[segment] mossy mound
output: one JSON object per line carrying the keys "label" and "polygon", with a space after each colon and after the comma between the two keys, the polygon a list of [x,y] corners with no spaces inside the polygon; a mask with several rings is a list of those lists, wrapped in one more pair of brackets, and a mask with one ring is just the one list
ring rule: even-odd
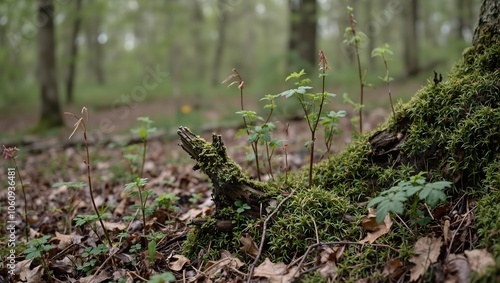
{"label": "mossy mound", "polygon": [[[405,180],[421,171],[427,171],[428,181],[448,180],[454,183],[454,189],[447,191],[448,204],[443,206],[447,209],[458,199],[476,199],[478,208],[476,212],[478,241],[474,244],[488,248],[500,260],[500,192],[500,61],[500,41],[498,35],[481,37],[477,44],[464,52],[463,58],[450,72],[447,80],[437,84],[431,81],[417,93],[410,102],[397,107],[395,116],[373,133],[363,135],[349,145],[343,152],[314,166],[314,188],[307,190],[307,175],[305,170],[289,174],[287,180],[282,176],[267,184],[266,195],[280,196],[282,192],[297,189],[296,193],[280,210],[270,223],[263,258],[268,257],[274,262],[282,261],[289,262],[303,255],[308,246],[317,242],[340,241],[359,241],[365,237],[365,233],[360,227],[360,220],[366,213],[366,205],[362,204],[382,191],[391,187],[400,180]],[[376,242],[397,248],[398,252],[386,247],[348,245],[338,264],[338,278],[371,278],[383,280],[382,270],[389,260],[398,258],[405,262],[411,253],[416,239],[432,231],[433,224],[439,224],[439,219],[435,219],[433,223],[419,228],[420,235],[414,235],[399,221],[395,221],[389,233],[379,238]],[[238,240],[242,233],[249,233],[257,243],[261,236],[261,222],[257,220],[239,221],[234,232],[208,234],[194,228],[185,247],[192,257],[201,249],[209,247],[226,249],[246,257],[239,250],[241,245]],[[387,137],[381,148],[374,141],[382,132]],[[403,215],[401,219],[409,222],[409,216]],[[216,257],[216,252],[209,255]]]}

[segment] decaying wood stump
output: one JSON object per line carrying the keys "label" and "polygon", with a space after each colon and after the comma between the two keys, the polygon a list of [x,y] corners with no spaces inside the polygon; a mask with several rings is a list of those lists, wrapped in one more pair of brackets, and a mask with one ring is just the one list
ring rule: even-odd
{"label": "decaying wood stump", "polygon": [[[177,134],[179,135],[181,142],[180,146],[197,162],[193,169],[200,170],[208,176],[212,182],[214,188],[212,196],[216,206],[215,218],[223,222],[223,216],[220,212],[225,208],[236,208],[235,202],[240,201],[247,204],[251,207],[242,214],[248,217],[255,218],[262,216],[265,212],[265,208],[268,206],[264,192],[265,184],[251,179],[243,173],[240,167],[228,156],[220,135],[213,135],[213,140],[211,144],[185,127],[179,127]],[[225,227],[218,227],[224,230],[227,225],[220,221],[220,224]]]}

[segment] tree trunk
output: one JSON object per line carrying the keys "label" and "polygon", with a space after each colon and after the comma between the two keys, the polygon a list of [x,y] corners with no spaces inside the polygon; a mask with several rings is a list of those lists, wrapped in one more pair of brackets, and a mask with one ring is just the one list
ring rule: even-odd
{"label": "tree trunk", "polygon": [[39,0],[38,12],[38,16],[42,24],[38,31],[38,56],[39,62],[38,71],[41,95],[41,117],[38,125],[42,128],[46,128],[62,126],[63,122],[60,109],[56,75],[57,76],[55,52],[56,48],[54,34],[54,8],[52,0]]}
{"label": "tree trunk", "polygon": [[78,52],[78,48],[77,39],[80,29],[81,23],[81,14],[82,0],[76,0],[75,6],[75,17],[73,25],[73,29],[70,44],[70,62],[68,67],[68,71],[66,83],[66,93],[67,103],[70,104],[73,102],[74,82],[75,78],[76,62]]}
{"label": "tree trunk", "polygon": [[317,5],[316,0],[289,0],[290,18],[290,29],[288,47],[289,53],[290,53],[289,68],[295,70],[305,69],[311,71],[313,66],[317,65],[317,49],[316,45],[317,23]]}
{"label": "tree trunk", "polygon": [[417,28],[418,20],[418,8],[419,10],[418,0],[410,0],[404,9],[402,13],[405,25],[403,29],[404,47],[403,57],[407,76],[411,76],[416,75],[419,71],[419,44]]}
{"label": "tree trunk", "polygon": [[196,67],[196,79],[201,83],[197,83],[195,91],[195,95],[198,99],[197,98],[199,104],[202,98],[203,90],[202,84],[205,80],[206,66],[206,62],[205,58],[207,54],[205,51],[205,42],[203,32],[204,17],[201,4],[199,0],[195,0],[197,1],[193,1],[193,10],[192,19],[193,23],[191,32],[195,50],[195,58],[193,58],[193,62]]}
{"label": "tree trunk", "polygon": [[[224,48],[226,40],[226,32],[228,23],[229,11],[221,10],[219,13],[218,32],[218,36],[216,45],[215,49],[214,60],[212,70],[212,85],[215,86],[220,85],[221,81],[219,77],[220,69],[221,64],[224,52]],[[217,0],[219,8],[225,5],[222,0]]]}
{"label": "tree trunk", "polygon": [[[88,51],[90,55],[87,66],[89,75],[94,78],[96,82],[100,85],[105,85],[105,78],[103,64],[104,55],[103,52],[103,44],[99,42],[101,17],[100,13],[94,13],[90,15],[86,21],[85,28]],[[88,6],[97,5],[103,5],[103,3],[98,3],[89,0]],[[92,8],[97,9],[97,6]]]}
{"label": "tree trunk", "polygon": [[500,28],[500,4],[498,0],[483,0],[480,11],[479,19],[478,24],[474,32],[473,43],[476,46],[480,37],[482,33],[486,28],[491,27],[496,28],[497,33]]}

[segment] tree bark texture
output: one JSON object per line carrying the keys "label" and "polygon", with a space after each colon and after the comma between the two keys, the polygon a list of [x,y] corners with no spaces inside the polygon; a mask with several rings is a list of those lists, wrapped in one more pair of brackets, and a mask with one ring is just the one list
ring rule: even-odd
{"label": "tree bark texture", "polygon": [[477,45],[480,36],[483,30],[487,27],[492,27],[496,33],[500,33],[500,0],[483,0],[480,11],[479,20],[476,28],[474,34],[473,41],[473,45]]}
{"label": "tree bark texture", "polygon": [[213,135],[213,140],[210,144],[202,138],[192,133],[188,128],[180,127],[177,132],[181,141],[181,147],[197,162],[193,169],[196,170],[201,169],[211,180],[214,187],[213,193],[213,197],[216,207],[216,218],[220,217],[220,212],[225,208],[235,208],[235,201],[241,201],[248,204],[251,208],[243,213],[246,216],[256,218],[265,213],[265,201],[264,192],[265,184],[252,180],[242,172],[241,168],[228,156],[220,135]]}
{"label": "tree bark texture", "polygon": [[40,124],[44,127],[57,127],[63,125],[63,121],[60,109],[56,75],[57,76],[55,52],[56,48],[54,34],[54,6],[52,0],[39,0],[38,13],[39,22],[42,23],[38,31],[38,56],[39,62],[38,71],[41,95],[41,113]]}
{"label": "tree bark texture", "polygon": [[[316,0],[289,0],[290,18],[289,50],[292,56],[289,64],[292,69],[302,69],[311,70],[312,66],[316,66],[317,56],[316,38],[317,32],[317,5]],[[293,54],[298,55],[299,62],[294,62],[293,58]]]}

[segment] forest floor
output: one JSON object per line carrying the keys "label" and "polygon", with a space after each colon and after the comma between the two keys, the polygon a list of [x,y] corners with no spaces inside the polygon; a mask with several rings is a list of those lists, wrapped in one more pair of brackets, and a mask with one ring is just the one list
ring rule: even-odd
{"label": "forest floor", "polygon": [[[145,222],[150,240],[156,243],[156,252],[148,252],[143,237],[143,221],[133,206],[139,203],[139,198],[125,188],[125,184],[136,181],[131,176],[137,176],[141,166],[141,141],[130,142],[125,134],[121,139],[107,138],[91,144],[89,149],[94,200],[98,208],[104,207],[109,216],[104,223],[114,244],[110,252],[105,246],[99,246],[100,241],[94,230],[101,233],[98,223],[81,216],[93,214],[91,198],[87,186],[87,168],[85,164],[85,151],[81,133],[76,133],[71,144],[67,142],[72,129],[68,128],[50,136],[23,136],[19,144],[17,163],[26,191],[30,244],[38,247],[42,254],[32,254],[32,259],[27,259],[26,245],[18,245],[16,252],[16,278],[31,277],[32,282],[50,281],[40,263],[44,259],[53,277],[63,281],[78,279],[82,282],[129,282],[146,278],[150,275],[168,271],[173,272],[178,280],[200,276],[201,265],[190,265],[189,260],[180,255],[180,249],[191,219],[211,214],[215,209],[211,198],[211,186],[207,177],[191,169],[195,163],[179,148],[177,139],[166,139],[170,134],[163,131],[149,140],[142,178],[148,178],[146,188],[153,191],[146,206],[153,207],[163,197],[163,202]],[[302,146],[309,138],[307,125],[302,119],[295,119],[284,123],[277,123],[276,135],[289,145],[286,151],[288,170],[295,170],[308,161],[307,150]],[[228,154],[250,174],[255,177],[256,172],[252,162],[247,159],[248,149],[245,136],[234,140],[237,128],[213,128],[200,134],[208,140],[213,132],[221,135],[228,149]],[[137,117],[167,112],[166,104],[155,102],[139,104],[126,119],[116,119],[116,132],[132,128]],[[24,219],[21,215],[25,208],[24,196],[19,188],[20,180],[17,176],[16,204],[18,225],[16,229],[18,241],[24,241]],[[352,139],[353,127],[347,116],[339,124],[342,134],[335,138],[334,152],[338,152]],[[377,108],[365,114],[364,131],[372,129],[387,119],[389,109]],[[99,127],[99,122],[110,116],[110,111],[99,111],[90,114],[89,129]],[[32,122],[36,115],[23,115],[15,123],[9,122],[8,129],[22,129]],[[279,148],[274,159],[278,173],[284,173],[284,150]],[[1,190],[2,215],[6,215],[7,190]],[[49,234],[46,243],[36,244],[33,240]],[[0,239],[0,246],[7,247],[8,237]],[[6,267],[0,269],[0,279],[6,278]],[[9,161],[4,160],[5,171],[14,165]],[[1,174],[0,183],[7,183],[7,174]],[[205,265],[205,276],[210,277],[210,269]],[[385,92],[381,92],[378,99],[387,99]],[[0,252],[5,260],[7,250],[2,248]],[[326,154],[317,154],[316,159],[326,158]],[[268,177],[264,168],[261,175],[264,179]],[[223,269],[231,267],[227,264],[219,263]],[[126,216],[134,216],[132,221],[125,221]],[[0,125],[3,129],[7,126],[4,119]],[[216,113],[211,113],[213,119],[217,119]],[[319,136],[320,148],[324,147]],[[6,147],[17,145],[6,143]],[[68,126],[75,121],[68,120]]]}

